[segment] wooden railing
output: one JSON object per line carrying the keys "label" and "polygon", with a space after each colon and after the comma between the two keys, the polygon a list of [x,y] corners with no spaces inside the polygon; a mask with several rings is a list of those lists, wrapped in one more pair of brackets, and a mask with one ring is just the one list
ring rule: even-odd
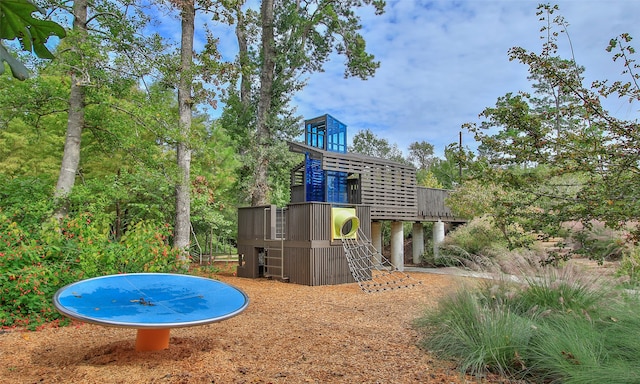
{"label": "wooden railing", "polygon": [[451,191],[450,190],[440,189],[421,187],[417,187],[417,193],[418,219],[426,221],[466,221],[461,218],[456,218],[450,208],[446,206],[445,201]]}

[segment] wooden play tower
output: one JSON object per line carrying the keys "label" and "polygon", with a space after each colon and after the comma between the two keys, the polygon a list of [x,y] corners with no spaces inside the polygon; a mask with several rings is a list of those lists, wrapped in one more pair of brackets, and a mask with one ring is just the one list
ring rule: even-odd
{"label": "wooden play tower", "polygon": [[251,278],[270,277],[306,285],[327,285],[353,282],[340,238],[340,231],[349,231],[350,226],[357,225],[364,236],[376,243],[380,236],[379,231],[381,221],[392,221],[392,231],[406,221],[417,223],[424,221],[458,221],[443,203],[448,191],[416,186],[415,168],[401,163],[347,152],[347,126],[328,114],[305,121],[305,143],[289,142],[290,150],[304,155],[304,160],[291,171],[291,201],[286,207],[266,206],[239,208],[238,213],[238,249],[239,257],[238,276]]}

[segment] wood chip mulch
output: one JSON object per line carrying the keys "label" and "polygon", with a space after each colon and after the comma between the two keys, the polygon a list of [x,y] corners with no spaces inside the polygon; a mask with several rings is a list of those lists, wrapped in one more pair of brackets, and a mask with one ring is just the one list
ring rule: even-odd
{"label": "wood chip mulch", "polygon": [[303,383],[485,383],[460,375],[452,362],[438,360],[417,346],[420,336],[412,325],[413,320],[437,304],[438,299],[472,280],[462,277],[422,273],[409,273],[412,277],[423,282],[416,287],[372,294],[364,294],[356,284],[310,287],[266,279],[250,279],[234,277],[230,272],[213,276],[243,290],[250,298],[250,304],[243,313],[221,322],[197,327],[172,329],[169,349],[155,352],[134,352],[135,330],[78,323],[63,328],[48,328],[33,332],[16,330],[0,331],[0,383]]}

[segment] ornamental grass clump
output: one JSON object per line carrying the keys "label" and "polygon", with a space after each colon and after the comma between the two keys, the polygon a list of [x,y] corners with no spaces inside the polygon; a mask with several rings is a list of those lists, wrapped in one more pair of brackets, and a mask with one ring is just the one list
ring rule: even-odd
{"label": "ornamental grass clump", "polygon": [[416,323],[424,335],[420,346],[441,356],[456,359],[462,372],[480,376],[490,372],[535,382],[588,383],[606,382],[623,384],[640,382],[640,324],[637,314],[640,309],[640,298],[636,295],[625,294],[609,285],[603,279],[574,268],[560,270],[548,269],[539,277],[524,277],[519,283],[512,280],[489,280],[472,288],[460,290],[440,303],[437,309],[425,313]]}
{"label": "ornamental grass clump", "polygon": [[574,266],[568,266],[560,269],[549,267],[545,268],[542,273],[537,276],[526,276],[521,280],[526,284],[510,302],[519,313],[530,312],[534,309],[539,313],[581,313],[588,316],[598,310],[607,300],[617,294],[602,277],[594,274],[589,274]]}
{"label": "ornamental grass clump", "polygon": [[510,375],[517,373],[524,367],[521,359],[522,351],[527,345],[534,331],[533,321],[508,310],[492,297],[490,291],[485,289],[476,291],[462,290],[442,301],[437,311],[426,315],[417,322],[424,332],[425,337],[422,342],[422,346],[444,357],[458,359],[461,371],[475,375],[481,375],[488,371]]}
{"label": "ornamental grass clump", "polygon": [[[541,325],[537,336],[532,339],[526,356],[532,376],[537,377],[539,381],[569,384],[609,383],[628,384],[640,382],[640,361],[636,358],[640,352],[640,326],[637,315],[633,317],[622,315],[618,303],[608,316],[595,319],[583,315],[573,314],[562,316],[553,316]],[[611,316],[614,313],[618,313],[618,317]]]}

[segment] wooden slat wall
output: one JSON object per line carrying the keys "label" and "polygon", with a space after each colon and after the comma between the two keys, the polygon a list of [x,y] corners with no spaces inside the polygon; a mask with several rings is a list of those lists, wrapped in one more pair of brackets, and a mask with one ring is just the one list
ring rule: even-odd
{"label": "wooden slat wall", "polygon": [[287,240],[296,241],[330,240],[331,236],[331,204],[327,203],[299,203],[288,205],[287,232]]}
{"label": "wooden slat wall", "polygon": [[238,240],[253,239],[268,239],[275,238],[276,233],[275,229],[276,223],[276,205],[270,205],[268,206],[249,207],[239,208],[238,211]]}
{"label": "wooden slat wall", "polygon": [[367,238],[367,239],[371,239],[371,206],[365,205],[357,205],[356,208],[356,215],[360,221],[360,228],[361,230]]}
{"label": "wooden slat wall", "polygon": [[291,195],[290,199],[292,203],[304,202],[306,198],[306,193],[304,184],[300,186],[292,186],[291,189]]}
{"label": "wooden slat wall", "polygon": [[323,248],[285,248],[285,270],[290,282],[293,283],[313,286],[351,283],[355,281],[351,275],[342,245]]}
{"label": "wooden slat wall", "polygon": [[337,284],[350,283],[355,281],[350,272],[344,250],[342,246],[336,246],[328,248],[316,248],[311,250],[311,256],[310,260],[312,273],[310,285],[314,286],[321,285],[333,285]]}
{"label": "wooden slat wall", "polygon": [[286,230],[288,241],[310,241],[312,236],[311,232],[312,230],[311,221],[311,208],[309,204],[302,203],[298,204],[290,204],[288,207],[287,229]]}
{"label": "wooden slat wall", "polygon": [[[342,244],[340,240],[331,241],[331,208],[335,205],[327,203],[300,203],[288,205],[285,212],[286,218],[286,237],[283,243],[284,249],[284,275],[293,283],[308,285],[321,285],[338,284],[354,282],[350,272]],[[265,211],[264,207],[239,208],[238,252],[244,255],[244,265],[238,268],[238,276],[254,278],[258,277],[257,252],[259,248],[278,248],[282,245],[279,240],[265,240],[261,234],[256,233],[256,228],[264,228],[264,216],[277,211],[272,207]],[[361,231],[370,239],[371,231],[370,206],[356,205],[356,215],[360,220]],[[243,222],[247,220],[255,222],[253,224]],[[267,223],[271,222],[270,218]]]}
{"label": "wooden slat wall", "polygon": [[444,221],[465,221],[458,218],[456,218],[450,208],[445,205],[445,201],[450,192],[449,190],[432,188],[418,187],[417,189],[418,203],[418,211],[417,213],[420,220],[429,221],[435,221],[439,220]]}
{"label": "wooden slat wall", "polygon": [[325,152],[323,158],[323,169],[355,173],[360,174],[360,188],[361,204],[372,205],[371,220],[389,220],[408,221],[415,220],[417,209],[416,180],[414,168],[396,163],[382,161],[378,159],[362,156],[354,158],[347,157],[343,154],[335,155]]}
{"label": "wooden slat wall", "polygon": [[327,203],[315,203],[301,203],[288,205],[287,212],[287,218],[286,239],[290,241],[316,242],[321,243],[320,247],[326,246],[322,242],[331,240],[331,207],[356,207],[356,215],[360,220],[360,227],[367,237],[370,238],[371,226],[371,217],[372,207],[363,205],[339,205]]}
{"label": "wooden slat wall", "polygon": [[241,241],[239,239],[237,250],[238,248],[239,261],[238,259],[239,264],[237,268],[237,274],[239,277],[254,278],[258,278],[258,258],[254,253],[256,249],[251,245],[245,244],[241,245]]}
{"label": "wooden slat wall", "polygon": [[285,247],[285,258],[284,263],[285,273],[291,283],[306,285],[311,285],[311,269],[310,248],[303,248]]}

